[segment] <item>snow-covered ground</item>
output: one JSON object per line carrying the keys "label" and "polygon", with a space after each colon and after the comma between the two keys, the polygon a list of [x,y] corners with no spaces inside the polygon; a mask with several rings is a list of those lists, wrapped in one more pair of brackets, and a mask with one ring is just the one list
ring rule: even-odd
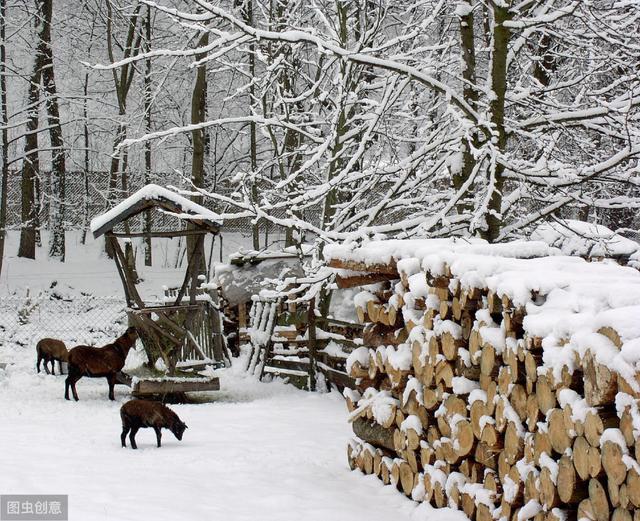
{"label": "snow-covered ground", "polygon": [[[13,364],[0,373],[0,490],[4,493],[32,493],[69,494],[70,520],[232,520],[396,520],[411,519],[416,513],[415,505],[391,487],[383,487],[379,480],[352,471],[347,467],[346,446],[350,430],[342,397],[336,393],[322,395],[302,392],[280,382],[260,383],[231,368],[221,372],[221,392],[215,394],[213,403],[171,406],[189,426],[181,443],[168,431],[163,431],[163,448],[156,448],[154,432],[148,429],[138,432],[138,451],[121,448],[119,408],[128,398],[128,387],[116,387],[116,402],[108,402],[106,381],[83,379],[77,384],[81,402],[68,402],[63,399],[64,377],[35,374],[32,350],[15,346],[3,352]],[[440,514],[432,519],[444,519]]]}

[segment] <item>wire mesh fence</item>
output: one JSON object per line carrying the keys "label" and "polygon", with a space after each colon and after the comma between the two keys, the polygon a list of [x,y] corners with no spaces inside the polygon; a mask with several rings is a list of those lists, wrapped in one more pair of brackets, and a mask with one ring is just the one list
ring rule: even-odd
{"label": "wire mesh fence", "polygon": [[70,346],[82,344],[87,345],[101,345],[117,337],[127,326],[126,306],[122,299],[104,297],[82,296],[71,299],[59,299],[47,294],[31,297],[5,296],[0,298],[0,345],[12,343],[24,346],[34,345],[42,338],[50,337],[62,340]]}

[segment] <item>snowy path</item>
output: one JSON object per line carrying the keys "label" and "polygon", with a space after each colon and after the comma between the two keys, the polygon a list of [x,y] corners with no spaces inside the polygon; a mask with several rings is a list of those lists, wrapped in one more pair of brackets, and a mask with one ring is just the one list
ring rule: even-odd
{"label": "snowy path", "polygon": [[[36,493],[69,494],[71,520],[161,520],[210,521],[262,520],[383,521],[412,519],[421,510],[390,487],[383,487],[378,480],[350,471],[346,463],[346,440],[351,436],[341,396],[304,393],[279,383],[261,384],[226,371],[222,379],[222,391],[216,403],[172,406],[189,426],[181,443],[169,431],[163,431],[163,447],[157,450],[152,429],[141,430],[138,435],[139,451],[120,448],[119,405],[128,398],[125,387],[117,386],[115,404],[106,399],[106,381],[83,379],[78,384],[80,403],[67,402],[63,399],[64,377],[35,375],[30,362],[22,361],[0,373],[0,493]],[[419,516],[440,521],[454,518],[450,512],[438,511],[436,515]]]}

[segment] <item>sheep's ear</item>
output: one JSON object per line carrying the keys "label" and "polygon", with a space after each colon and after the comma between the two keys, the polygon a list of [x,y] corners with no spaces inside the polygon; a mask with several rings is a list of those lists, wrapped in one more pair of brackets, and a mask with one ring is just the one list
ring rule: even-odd
{"label": "sheep's ear", "polygon": [[185,424],[184,423],[184,428],[186,429],[189,427]]}

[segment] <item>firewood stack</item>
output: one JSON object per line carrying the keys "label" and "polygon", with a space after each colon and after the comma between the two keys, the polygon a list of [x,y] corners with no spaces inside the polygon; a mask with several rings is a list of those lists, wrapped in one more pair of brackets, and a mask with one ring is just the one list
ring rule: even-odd
{"label": "firewood stack", "polygon": [[362,344],[348,359],[347,367],[359,388],[344,391],[355,436],[347,447],[350,467],[375,476],[417,501],[461,510],[472,520],[585,519],[596,521],[640,521],[640,381],[637,363],[640,359],[640,274],[632,269],[558,256],[534,242],[501,245],[444,243],[440,241],[383,241],[352,250],[339,245],[326,252],[340,285],[348,287],[350,279],[379,281],[364,287],[354,300],[359,319],[366,324]]}

